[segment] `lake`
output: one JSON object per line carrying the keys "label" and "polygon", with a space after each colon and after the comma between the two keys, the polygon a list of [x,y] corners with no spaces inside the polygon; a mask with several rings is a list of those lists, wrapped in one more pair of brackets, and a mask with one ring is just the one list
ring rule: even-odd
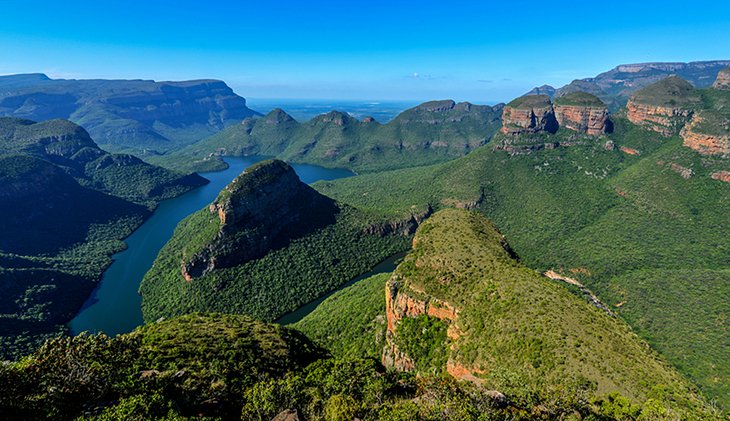
{"label": "lake", "polygon": [[[161,202],[150,218],[126,239],[127,249],[114,255],[113,262],[104,273],[100,282],[69,325],[71,331],[74,335],[86,330],[94,333],[103,332],[111,336],[122,333],[126,333],[143,324],[141,309],[141,298],[137,291],[144,275],[150,269],[160,250],[171,237],[178,223],[192,213],[206,206],[215,199],[220,191],[245,169],[251,165],[266,158],[264,157],[228,157],[224,160],[229,164],[229,168],[221,172],[201,173],[210,183],[172,199]],[[303,182],[310,183],[320,180],[331,180],[354,175],[350,171],[342,169],[329,169],[311,165],[291,164]]]}

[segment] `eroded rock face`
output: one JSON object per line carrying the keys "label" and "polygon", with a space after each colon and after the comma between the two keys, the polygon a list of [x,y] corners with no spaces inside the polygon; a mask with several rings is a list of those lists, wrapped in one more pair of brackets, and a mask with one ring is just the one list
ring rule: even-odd
{"label": "eroded rock face", "polygon": [[560,126],[575,131],[592,135],[599,135],[610,131],[609,126],[609,116],[607,107],[590,107],[567,105],[559,105],[555,104],[554,109],[556,118]]}
{"label": "eroded rock face", "polygon": [[260,257],[273,248],[280,247],[292,239],[334,222],[336,214],[339,210],[335,202],[300,181],[293,168],[281,161],[273,160],[258,164],[248,169],[227,186],[209,207],[209,212],[218,219],[219,228],[215,237],[191,256],[182,259],[182,276],[189,281],[219,268],[236,266]]}
{"label": "eroded rock face", "polygon": [[730,172],[726,171],[718,171],[711,174],[711,178],[715,180],[721,181],[726,183],[730,183]]}
{"label": "eroded rock face", "polygon": [[721,132],[709,133],[702,127],[708,118],[714,118],[701,112],[694,115],[688,124],[681,130],[680,135],[683,140],[683,145],[692,149],[704,155],[715,155],[726,156],[730,155],[730,136],[727,128],[723,127]]}
{"label": "eroded rock face", "polygon": [[675,134],[681,125],[685,123],[692,113],[692,110],[679,107],[667,107],[648,104],[637,103],[632,99],[627,104],[627,119],[633,123],[662,134],[667,137]]}
{"label": "eroded rock face", "polygon": [[730,90],[730,67],[724,69],[719,72],[716,80],[713,85],[714,89],[726,90]]}
{"label": "eroded rock face", "polygon": [[504,107],[502,118],[503,120],[502,133],[509,135],[514,135],[545,132],[553,133],[557,131],[558,125],[550,98],[545,95],[530,95],[528,96],[519,98],[511,102]]}
{"label": "eroded rock face", "polygon": [[[447,336],[453,340],[457,339],[461,334],[456,322],[458,318],[458,309],[449,303],[426,294],[422,291],[418,291],[404,285],[396,274],[386,284],[386,317],[387,321],[386,342],[382,357],[382,363],[387,367],[392,367],[402,371],[416,371],[415,363],[410,357],[398,349],[395,338],[397,324],[404,318],[413,318],[423,315],[431,316],[448,323]],[[451,366],[456,364],[450,361]]]}

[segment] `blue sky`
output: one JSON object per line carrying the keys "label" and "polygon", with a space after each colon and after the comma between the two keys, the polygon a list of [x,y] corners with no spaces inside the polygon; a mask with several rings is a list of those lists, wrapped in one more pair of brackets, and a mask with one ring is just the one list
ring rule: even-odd
{"label": "blue sky", "polygon": [[503,1],[310,1],[231,1],[121,2],[0,0],[0,74],[39,72],[62,78],[139,78],[161,80],[216,78],[225,80],[242,96],[265,98],[399,99],[412,100],[447,98],[486,103],[509,100],[536,85],[545,83],[560,86],[576,78],[592,76],[622,63],[654,61],[682,61],[730,59],[730,4],[725,1],[595,1],[589,2]]}

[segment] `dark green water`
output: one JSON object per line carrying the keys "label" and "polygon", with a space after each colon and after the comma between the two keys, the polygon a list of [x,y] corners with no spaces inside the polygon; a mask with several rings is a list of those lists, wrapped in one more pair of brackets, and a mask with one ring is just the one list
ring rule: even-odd
{"label": "dark green water", "polygon": [[[125,240],[127,249],[113,256],[113,263],[104,273],[101,281],[83,306],[79,313],[69,324],[72,333],[77,334],[83,331],[102,332],[111,335],[129,332],[143,323],[141,311],[141,298],[138,293],[138,288],[144,275],[151,267],[160,250],[172,235],[175,228],[182,219],[212,202],[221,190],[247,167],[263,159],[263,157],[244,157],[240,158],[225,158],[230,167],[224,171],[202,174],[210,183],[178,197],[162,202],[150,218]],[[310,183],[320,180],[330,180],[351,176],[352,172],[342,169],[328,169],[316,166],[293,164],[294,168],[302,181]]]}

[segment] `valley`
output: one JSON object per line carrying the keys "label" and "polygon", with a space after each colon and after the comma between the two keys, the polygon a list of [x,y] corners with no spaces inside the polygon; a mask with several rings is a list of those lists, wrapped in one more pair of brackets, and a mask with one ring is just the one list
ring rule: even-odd
{"label": "valley", "polygon": [[[169,143],[152,151],[153,139],[132,135],[133,142],[97,126],[57,119],[36,122],[12,117],[0,118],[0,222],[0,283],[11,298],[0,303],[0,341],[4,358],[16,360],[0,366],[0,379],[8,384],[0,395],[0,411],[21,416],[114,419],[134,412],[143,418],[200,416],[253,419],[283,419],[292,413],[304,419],[474,419],[481,413],[491,419],[723,419],[730,404],[728,305],[730,301],[730,233],[725,211],[730,203],[730,118],[727,61],[625,65],[557,89],[546,85],[504,104],[486,106],[448,100],[428,101],[381,121],[334,110],[300,121],[278,108],[259,116],[223,82],[65,81],[30,74],[0,79],[0,106],[3,114],[78,117],[70,91],[104,98],[102,109],[145,122]],[[140,91],[161,111],[172,97],[175,130],[163,129],[155,107],[137,116]],[[202,112],[212,118],[205,123],[187,115]],[[178,95],[190,99],[203,109],[189,109]],[[113,152],[97,146],[95,132]],[[38,86],[60,95],[49,99]]]}

